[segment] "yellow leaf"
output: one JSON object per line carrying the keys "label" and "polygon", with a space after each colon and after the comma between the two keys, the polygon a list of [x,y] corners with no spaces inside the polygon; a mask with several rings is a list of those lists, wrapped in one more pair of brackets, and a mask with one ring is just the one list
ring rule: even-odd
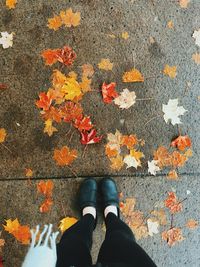
{"label": "yellow leaf", "polygon": [[47,25],[49,29],[52,29],[56,31],[57,30],[62,26],[62,21],[60,17],[61,16],[54,16],[53,18],[49,18],[48,20],[48,24]]}
{"label": "yellow leaf", "polygon": [[169,20],[167,24],[168,28],[173,29],[174,28],[174,24],[173,21],[170,20],[170,22]]}
{"label": "yellow leaf", "polygon": [[112,163],[110,167],[115,170],[119,171],[123,166],[124,164],[122,156],[118,155],[118,156],[114,158],[110,158],[111,163]]}
{"label": "yellow leaf", "polygon": [[179,0],[179,5],[180,3],[181,8],[187,8],[189,3],[190,3],[190,0]]}
{"label": "yellow leaf", "polygon": [[7,225],[3,225],[3,226],[5,230],[6,231],[11,234],[19,228],[20,224],[18,220],[19,219],[16,219],[12,221],[11,219],[7,219],[9,220],[5,220],[6,224]]}
{"label": "yellow leaf", "polygon": [[184,156],[188,158],[191,157],[192,157],[193,153],[191,149],[188,149],[184,154]]}
{"label": "yellow leaf", "polygon": [[54,88],[57,89],[61,89],[62,87],[65,83],[67,78],[64,74],[59,71],[60,70],[55,69],[53,72],[52,77],[52,83]]}
{"label": "yellow leaf", "polygon": [[175,170],[171,170],[168,174],[168,176],[167,174],[168,179],[173,180],[178,180],[179,178],[177,172]]}
{"label": "yellow leaf", "polygon": [[200,64],[200,54],[198,53],[196,53],[192,55],[192,58],[194,62],[198,65]]}
{"label": "yellow leaf", "polygon": [[76,72],[72,71],[71,70],[68,74],[68,76],[75,79],[76,80],[78,75],[77,74]]}
{"label": "yellow leaf", "polygon": [[110,38],[115,39],[117,37],[113,34],[107,34]]}
{"label": "yellow leaf", "polygon": [[6,6],[10,9],[14,9],[17,2],[17,0],[6,0]]}
{"label": "yellow leaf", "polygon": [[65,99],[67,100],[71,100],[72,101],[76,99],[74,98],[78,98],[81,97],[82,94],[80,85],[79,84],[76,80],[77,79],[73,78],[70,77],[66,79],[66,83],[63,86],[61,90],[65,95]]}
{"label": "yellow leaf", "polygon": [[53,120],[49,119],[45,121],[45,124],[44,133],[46,133],[50,136],[52,136],[54,132],[57,132],[57,129],[52,125],[52,121]]}
{"label": "yellow leaf", "polygon": [[129,36],[128,32],[124,31],[126,32],[122,32],[122,38],[126,40],[130,37]]}
{"label": "yellow leaf", "polygon": [[73,217],[67,217],[63,219],[60,221],[59,229],[60,229],[62,233],[65,231],[77,222],[77,219]]}
{"label": "yellow leaf", "polygon": [[0,143],[3,143],[5,140],[7,134],[5,129],[4,128],[0,128]]}
{"label": "yellow leaf", "polygon": [[177,74],[176,70],[177,72],[177,68],[178,67],[174,66],[165,65],[163,72],[164,74],[169,76],[171,78],[175,78]]}
{"label": "yellow leaf", "polygon": [[26,177],[32,177],[33,176],[33,172],[32,169],[28,168],[27,169],[26,167],[25,172]]}
{"label": "yellow leaf", "polygon": [[81,12],[76,12],[74,13],[71,8],[67,9],[66,11],[62,11],[60,12],[60,16],[62,20],[63,24],[65,24],[67,28],[68,27],[74,26],[75,27],[79,25],[80,23],[80,18],[81,20],[80,13]]}
{"label": "yellow leaf", "polygon": [[136,149],[131,149],[130,151],[130,155],[136,159],[138,162],[140,166],[141,164],[141,163],[140,159],[143,158],[144,158],[144,154],[142,152],[138,151],[134,150]]}
{"label": "yellow leaf", "polygon": [[162,225],[166,225],[167,223],[167,217],[164,209],[159,209],[161,210],[154,210],[150,213],[153,215],[158,218],[160,224]]}
{"label": "yellow leaf", "polygon": [[85,93],[89,91],[91,91],[91,81],[93,80],[86,78],[88,77],[83,76],[82,79],[82,83],[81,81],[80,86],[81,88],[83,93]]}
{"label": "yellow leaf", "polygon": [[99,69],[108,70],[112,70],[113,66],[113,62],[112,64],[109,59],[101,59],[100,63],[98,63],[98,65]]}
{"label": "yellow leaf", "polygon": [[123,82],[144,82],[144,78],[140,71],[134,68],[129,71],[124,73],[122,78],[123,80]]}

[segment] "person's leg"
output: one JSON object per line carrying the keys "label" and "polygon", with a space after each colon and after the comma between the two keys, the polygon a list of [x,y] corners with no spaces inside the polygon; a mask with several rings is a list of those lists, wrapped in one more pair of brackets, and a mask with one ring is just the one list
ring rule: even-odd
{"label": "person's leg", "polygon": [[116,263],[126,264],[132,266],[142,267],[146,267],[150,266],[154,267],[156,266],[149,256],[146,253],[135,241],[134,235],[129,227],[113,213],[108,213],[105,220],[106,226],[106,235],[105,240],[102,245],[99,254],[98,258],[98,262],[103,264]]}
{"label": "person's leg", "polygon": [[59,244],[57,246],[57,267],[62,267],[75,266],[79,267],[88,266],[92,265],[92,259],[90,253],[91,248],[92,244],[92,235],[95,225],[95,219],[91,214],[87,214],[82,217],[80,221],[79,221],[67,230],[64,233],[61,239]]}

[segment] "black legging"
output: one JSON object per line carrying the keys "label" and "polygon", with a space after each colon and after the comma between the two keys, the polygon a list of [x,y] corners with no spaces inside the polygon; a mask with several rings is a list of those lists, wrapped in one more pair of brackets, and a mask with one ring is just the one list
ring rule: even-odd
{"label": "black legging", "polygon": [[[98,262],[106,265],[111,266],[115,263],[120,263],[128,266],[145,267],[154,267],[156,266],[149,256],[146,253],[135,241],[133,234],[131,230],[125,223],[112,213],[109,213],[106,218],[106,236],[104,241],[100,249],[98,257]],[[57,248],[57,267],[62,267],[75,266],[77,267],[92,266],[92,258],[90,252],[92,244],[92,238],[93,230],[95,225],[95,221],[93,215],[87,214],[78,222],[66,231],[65,231]]]}

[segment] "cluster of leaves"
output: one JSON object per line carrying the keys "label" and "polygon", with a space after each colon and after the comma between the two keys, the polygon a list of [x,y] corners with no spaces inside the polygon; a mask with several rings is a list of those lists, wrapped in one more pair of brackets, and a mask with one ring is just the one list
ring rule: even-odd
{"label": "cluster of leaves", "polygon": [[53,204],[52,196],[52,192],[54,187],[54,183],[50,180],[46,181],[40,181],[37,185],[37,192],[45,197],[45,199],[42,203],[39,209],[41,213],[45,213],[49,211],[51,208]]}
{"label": "cluster of leaves", "polygon": [[188,159],[188,158],[192,156],[192,150],[190,149],[191,145],[191,141],[189,137],[190,136],[182,136],[180,135],[171,142],[171,148],[167,148],[163,146],[160,146],[154,153],[154,158],[152,161],[148,161],[148,172],[152,174],[152,175],[156,175],[156,172],[161,170],[165,168],[166,167],[171,168],[170,172],[168,174],[168,178],[174,180],[178,179],[178,175],[176,170],[180,167],[183,167]]}
{"label": "cluster of leaves", "polygon": [[[125,163],[127,168],[133,167],[137,169],[138,166],[141,166],[141,158],[144,158],[144,154],[138,150],[137,150],[139,145],[143,146],[144,144],[144,140],[140,140],[135,136],[137,135],[122,135],[117,129],[115,134],[109,133],[107,134],[107,138],[108,142],[105,147],[105,152],[109,159],[111,163],[110,167],[115,170],[119,171],[123,166]],[[128,154],[123,153],[124,148],[128,153]]]}

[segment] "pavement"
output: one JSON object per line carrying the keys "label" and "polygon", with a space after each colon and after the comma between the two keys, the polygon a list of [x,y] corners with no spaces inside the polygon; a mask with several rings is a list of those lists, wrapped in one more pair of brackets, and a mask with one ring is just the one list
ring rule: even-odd
{"label": "pavement", "polygon": [[[192,54],[200,51],[191,34],[200,27],[200,4],[198,0],[192,0],[186,9],[180,7],[179,1],[149,0],[77,1],[52,0],[46,1],[38,0],[32,1],[18,0],[16,8],[8,11],[3,2],[0,3],[0,31],[15,32],[13,47],[5,50],[0,47],[0,83],[8,83],[9,89],[0,92],[0,128],[5,128],[8,134],[5,142],[0,147],[0,206],[1,210],[0,223],[9,218],[17,218],[24,224],[52,223],[57,224],[64,215],[79,217],[74,205],[77,189],[83,178],[90,176],[99,178],[109,175],[116,179],[120,191],[127,197],[136,197],[138,207],[145,215],[151,210],[154,203],[165,199],[168,191],[175,190],[180,199],[185,199],[187,189],[191,192],[184,204],[183,212],[177,215],[177,225],[182,226],[190,217],[199,221],[200,207],[199,202],[200,188],[199,175],[200,171],[199,156],[200,145],[199,140],[200,126],[199,122],[200,68],[192,59]],[[85,113],[90,115],[99,133],[104,136],[101,143],[89,146],[83,159],[81,155],[84,149],[79,140],[79,134],[75,132],[71,141],[66,136],[70,125],[59,124],[57,133],[50,137],[43,133],[43,122],[35,105],[39,92],[48,90],[50,83],[50,78],[53,68],[45,66],[40,54],[44,49],[62,48],[66,44],[74,48],[78,56],[71,70],[80,71],[80,66],[87,62],[95,66],[93,86],[97,91],[103,82],[117,81],[117,91],[127,88],[135,91],[138,99],[154,98],[148,101],[136,101],[135,105],[127,110],[121,110],[115,106],[104,104],[99,93],[87,93],[82,101]],[[184,228],[185,240],[170,249],[158,234],[138,241],[160,267],[200,266],[199,245],[200,228],[191,231]],[[156,177],[148,175],[147,161],[152,159],[154,151],[161,145],[168,147],[172,139],[178,135],[179,131],[190,136],[192,140],[193,157],[179,171],[180,180],[172,182],[166,178],[166,171],[159,172]],[[116,129],[125,134],[135,134],[146,142],[142,150],[145,155],[141,168],[115,171],[110,168],[108,159],[105,155],[106,134],[111,132],[115,133]],[[81,24],[74,29],[61,27],[57,32],[47,28],[47,19],[70,7],[75,11],[81,11]],[[38,209],[40,201],[34,186],[40,179],[52,179],[55,184],[53,208],[48,214],[41,214]],[[18,243],[9,235],[3,232],[6,244],[3,249],[4,267],[19,267],[27,248]],[[162,104],[167,104],[168,100],[178,98],[181,105],[189,111],[182,117],[183,124],[179,127],[166,124],[162,116],[152,119],[162,112]],[[77,177],[68,169],[57,166],[53,158],[54,148],[60,148],[65,145],[78,149],[79,156],[72,165]],[[123,84],[121,77],[124,72],[131,69],[135,65],[147,78],[144,83]],[[103,238],[102,221],[101,217],[95,235],[93,253],[94,262]],[[101,71],[96,66],[102,58],[108,58],[114,63],[113,72]],[[177,75],[174,80],[162,74],[165,64],[177,65]],[[32,185],[28,185],[25,168],[33,169]],[[129,38],[125,40],[119,36],[126,30],[129,34]],[[169,20],[174,22],[173,30],[167,27]],[[111,33],[117,38],[110,38]]]}

